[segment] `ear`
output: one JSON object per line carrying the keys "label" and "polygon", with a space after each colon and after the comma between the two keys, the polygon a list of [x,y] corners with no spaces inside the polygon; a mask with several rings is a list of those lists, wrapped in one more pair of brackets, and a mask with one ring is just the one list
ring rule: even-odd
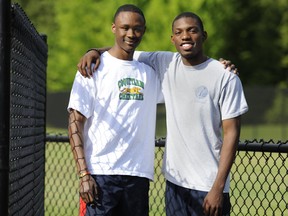
{"label": "ear", "polygon": [[170,39],[173,45],[174,44],[175,46],[174,38],[172,34],[170,37]]}
{"label": "ear", "polygon": [[208,37],[208,35],[206,31],[204,31],[202,37],[202,41],[204,42]]}
{"label": "ear", "polygon": [[116,27],[114,22],[113,24],[112,22],[111,31],[115,34],[116,31]]}

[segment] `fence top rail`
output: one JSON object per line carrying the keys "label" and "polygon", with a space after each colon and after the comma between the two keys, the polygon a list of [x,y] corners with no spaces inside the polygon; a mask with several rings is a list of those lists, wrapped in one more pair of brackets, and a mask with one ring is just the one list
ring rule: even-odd
{"label": "fence top rail", "polygon": [[[267,152],[271,152],[288,153],[288,140],[285,142],[280,142],[275,143],[271,140],[267,142],[263,140],[257,141],[258,140],[255,140],[251,141],[239,142],[238,147],[238,151],[250,151]],[[58,143],[69,142],[69,138],[68,135],[58,134],[46,134],[46,142],[56,142]],[[160,147],[165,147],[165,143],[166,139],[165,137],[163,138],[155,139],[155,146]]]}
{"label": "fence top rail", "polygon": [[46,134],[45,141],[48,142],[62,142],[60,143],[66,142],[64,143],[69,142],[69,138],[68,135],[65,134],[65,135],[58,133],[60,134]]}
{"label": "fence top rail", "polygon": [[284,142],[279,141],[276,143],[273,142],[273,140],[271,140],[267,142],[263,140],[258,141],[256,140],[252,141],[246,141],[243,143],[240,142],[238,146],[238,151],[249,151],[268,152],[275,152],[284,153],[288,153],[288,140]]}

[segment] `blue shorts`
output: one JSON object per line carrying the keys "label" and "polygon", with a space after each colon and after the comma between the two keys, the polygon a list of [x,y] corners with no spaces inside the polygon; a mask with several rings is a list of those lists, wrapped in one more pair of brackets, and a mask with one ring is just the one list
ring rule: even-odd
{"label": "blue shorts", "polygon": [[[185,188],[174,184],[168,181],[166,181],[165,201],[166,209],[166,216],[197,216],[204,215],[204,210],[202,206],[202,205],[206,196],[208,192],[199,191]],[[229,193],[225,193],[223,194],[224,198],[223,202],[222,215],[226,216],[230,215],[231,204],[230,203]]]}
{"label": "blue shorts", "polygon": [[97,215],[106,216],[117,216],[121,215],[130,216],[149,216],[149,199],[148,195],[149,189],[149,179],[141,177],[134,176],[116,175],[92,175],[96,182],[98,187],[99,199],[99,206],[94,207],[94,208],[80,200],[80,215],[93,216]]}

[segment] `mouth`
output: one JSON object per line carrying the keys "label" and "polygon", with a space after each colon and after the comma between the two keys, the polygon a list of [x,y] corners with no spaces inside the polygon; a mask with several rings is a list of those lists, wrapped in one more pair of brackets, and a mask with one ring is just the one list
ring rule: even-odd
{"label": "mouth", "polygon": [[186,42],[179,45],[185,50],[189,50],[196,47],[196,42]]}
{"label": "mouth", "polygon": [[137,41],[135,40],[126,40],[124,41],[127,45],[131,46],[135,46],[137,43]]}

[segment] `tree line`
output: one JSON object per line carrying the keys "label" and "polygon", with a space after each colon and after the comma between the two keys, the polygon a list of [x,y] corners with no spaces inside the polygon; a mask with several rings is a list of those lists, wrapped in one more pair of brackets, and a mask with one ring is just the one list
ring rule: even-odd
{"label": "tree line", "polygon": [[71,87],[77,68],[76,66],[80,57],[91,47],[112,46],[114,38],[111,29],[112,18],[116,9],[122,4],[131,3],[140,7],[144,12],[147,22],[147,30],[141,44],[138,49],[150,51],[161,50],[176,51],[170,41],[171,29],[171,24],[175,16],[184,11],[193,11],[203,19],[205,29],[208,33],[208,39],[205,44],[205,51],[211,57],[218,59],[222,57],[230,60],[236,65],[240,72],[240,77],[244,85],[277,85],[288,86],[288,4],[287,0],[260,0],[256,1],[244,0],[212,0],[208,1],[202,0],[185,1],[181,0],[127,0],[68,0],[16,0],[11,3],[19,3],[39,33],[47,34],[49,52],[47,73],[48,91],[53,92],[69,91]]}

